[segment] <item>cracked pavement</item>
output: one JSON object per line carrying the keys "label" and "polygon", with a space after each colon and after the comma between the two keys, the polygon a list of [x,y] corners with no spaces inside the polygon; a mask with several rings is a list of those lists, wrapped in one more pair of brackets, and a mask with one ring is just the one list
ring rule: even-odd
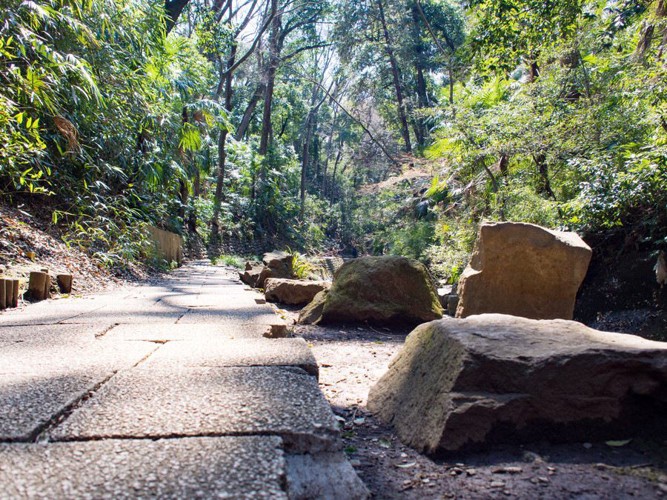
{"label": "cracked pavement", "polygon": [[317,384],[318,364],[303,339],[269,339],[262,336],[272,325],[283,322],[255,291],[248,290],[226,270],[196,261],[177,270],[162,282],[83,298],[71,298],[47,301],[0,314],[0,498],[125,498],[148,497],[171,498],[200,497],[257,498],[365,498],[367,491],[344,456],[337,423]]}

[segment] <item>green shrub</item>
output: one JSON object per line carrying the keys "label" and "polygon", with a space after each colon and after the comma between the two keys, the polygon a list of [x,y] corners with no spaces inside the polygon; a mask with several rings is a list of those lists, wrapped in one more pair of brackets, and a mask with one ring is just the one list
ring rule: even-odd
{"label": "green shrub", "polygon": [[243,269],[245,265],[245,260],[242,256],[234,255],[223,254],[213,259],[214,265],[222,265],[239,269]]}

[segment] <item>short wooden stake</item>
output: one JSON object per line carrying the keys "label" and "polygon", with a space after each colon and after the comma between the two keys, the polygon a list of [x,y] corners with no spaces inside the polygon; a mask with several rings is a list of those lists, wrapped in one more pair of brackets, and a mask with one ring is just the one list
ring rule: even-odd
{"label": "short wooden stake", "polygon": [[57,281],[60,293],[65,294],[70,294],[72,289],[73,276],[70,274],[57,274]]}
{"label": "short wooden stake", "polygon": [[12,281],[11,279],[12,292],[12,296],[11,307],[15,308],[18,307],[19,294],[20,280],[18,279],[13,279]]}
{"label": "short wooden stake", "polygon": [[8,281],[9,280],[4,279],[0,279],[0,309],[4,309],[7,307],[6,294],[6,288]]}
{"label": "short wooden stake", "polygon": [[13,281],[15,280],[9,279],[5,279],[5,303],[7,308],[11,308],[14,307],[14,298],[13,294],[14,292]]}
{"label": "short wooden stake", "polygon": [[47,292],[50,286],[50,278],[48,274],[44,272],[34,271],[30,272],[29,285],[28,289],[31,299],[38,301],[48,298]]}

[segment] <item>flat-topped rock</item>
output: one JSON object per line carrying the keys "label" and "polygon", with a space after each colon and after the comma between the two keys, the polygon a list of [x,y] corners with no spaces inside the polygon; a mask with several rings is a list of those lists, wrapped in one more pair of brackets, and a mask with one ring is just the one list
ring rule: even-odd
{"label": "flat-topped rock", "polygon": [[227,340],[223,339],[214,340],[210,339],[203,342],[191,341],[179,341],[169,342],[158,349],[142,366],[168,368],[189,367],[290,366],[302,369],[313,376],[318,376],[318,364],[303,338],[290,338],[271,340],[262,338],[258,339]]}
{"label": "flat-topped rock", "polygon": [[324,281],[313,281],[275,278],[268,278],[265,282],[264,288],[266,301],[292,305],[300,305],[310,303],[319,292],[330,288],[331,283]]}
{"label": "flat-topped rock", "polygon": [[664,428],[664,413],[667,408],[667,343],[652,342],[635,336],[595,331],[577,322],[561,320],[539,321],[509,316],[490,314],[470,317],[464,320],[444,319],[419,326],[408,337],[404,347],[392,362],[388,371],[370,391],[368,406],[382,421],[393,424],[402,441],[421,451],[433,453],[502,442],[517,443],[534,440],[550,440],[554,442],[633,437],[638,432]]}
{"label": "flat-topped rock", "polygon": [[577,292],[585,277],[592,254],[590,247],[575,233],[550,230],[533,224],[503,222],[499,223],[485,223],[481,225],[477,242],[469,265],[462,275],[458,285],[459,300],[456,312],[456,317],[465,317],[477,314],[490,313],[507,314],[535,319],[572,319]]}
{"label": "flat-topped rock", "polygon": [[167,498],[172,499],[195,498],[240,498],[287,499],[287,493],[283,487],[286,466],[280,438],[265,436],[251,437],[224,437],[153,440],[115,440],[69,443],[25,444],[0,444],[0,481],[3,498],[42,498],[46,499],[67,498]]}
{"label": "flat-topped rock", "polygon": [[50,434],[53,440],[116,438],[155,438],[179,436],[218,435],[241,435],[256,434],[281,436],[289,451],[310,452],[339,449],[341,445],[337,423],[329,406],[320,391],[315,378],[296,368],[254,367],[250,368],[184,368],[180,370],[138,368],[116,375]]}

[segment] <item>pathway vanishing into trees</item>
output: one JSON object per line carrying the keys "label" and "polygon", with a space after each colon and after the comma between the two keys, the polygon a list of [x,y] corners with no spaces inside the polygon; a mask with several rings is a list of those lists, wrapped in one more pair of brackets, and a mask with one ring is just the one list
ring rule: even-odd
{"label": "pathway vanishing into trees", "polygon": [[318,365],[303,339],[267,339],[262,335],[281,320],[268,305],[221,269],[200,261],[177,270],[165,282],[89,297],[47,301],[0,315],[0,498],[232,497],[237,498],[361,498],[367,493],[343,454],[336,420],[317,385]]}

